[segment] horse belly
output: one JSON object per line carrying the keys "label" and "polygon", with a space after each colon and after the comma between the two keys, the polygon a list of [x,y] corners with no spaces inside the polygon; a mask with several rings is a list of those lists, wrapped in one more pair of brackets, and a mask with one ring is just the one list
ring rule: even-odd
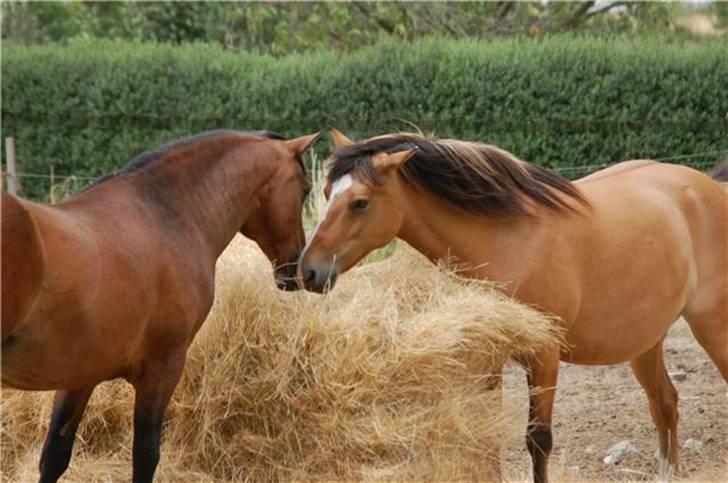
{"label": "horse belly", "polygon": [[[110,291],[97,288],[113,285],[112,281],[96,280],[92,288],[81,289],[80,280],[84,278],[84,269],[79,269],[74,274],[78,279],[67,278],[62,284],[57,274],[49,273],[46,279],[50,286],[39,294],[33,307],[23,323],[2,346],[2,385],[31,390],[48,390],[86,386],[123,375],[135,361],[143,328],[147,322],[141,315],[144,303],[125,303],[125,296],[133,295],[133,289],[125,293],[119,290]],[[118,303],[111,304],[112,299]]]}
{"label": "horse belly", "polygon": [[[668,306],[667,310],[657,311],[653,310],[617,313],[610,317],[602,317],[592,320],[586,318],[573,325],[568,331],[565,338],[565,346],[561,354],[561,359],[566,362],[585,365],[610,365],[622,363],[633,359],[644,353],[660,341],[677,318],[679,310]],[[595,332],[594,327],[599,327]]]}
{"label": "horse belly", "polygon": [[118,337],[105,337],[102,330],[95,328],[95,322],[79,314],[79,308],[68,307],[67,312],[50,315],[41,310],[32,312],[21,328],[2,344],[2,385],[29,390],[49,390],[82,387],[120,376],[130,362],[131,347],[126,339]]}
{"label": "horse belly", "polygon": [[611,285],[603,287],[598,291],[583,294],[580,311],[567,330],[566,338],[567,348],[564,352],[563,361],[585,364],[616,364],[631,360],[647,351],[662,339],[683,310],[694,285],[694,270],[687,259],[678,257],[669,261],[659,256],[645,262],[646,254],[642,254],[643,265],[639,271],[629,276],[629,268],[624,268],[625,277],[615,278]]}
{"label": "horse belly", "polygon": [[663,238],[641,248],[637,244],[631,245],[631,256],[625,256],[623,250],[620,263],[609,260],[603,261],[601,271],[595,270],[595,276],[601,283],[586,284],[582,293],[580,310],[567,329],[566,339],[567,347],[563,352],[563,360],[568,362],[600,365],[621,363],[631,360],[647,351],[663,338],[684,309],[687,299],[694,290],[696,273],[694,260],[675,238],[671,240]]}

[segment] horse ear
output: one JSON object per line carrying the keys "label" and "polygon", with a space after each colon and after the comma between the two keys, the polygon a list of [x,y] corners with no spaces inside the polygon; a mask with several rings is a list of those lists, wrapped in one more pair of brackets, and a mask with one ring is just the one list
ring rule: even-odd
{"label": "horse ear", "polygon": [[355,143],[353,141],[335,128],[331,128],[331,133],[335,146],[338,149],[345,148]]}
{"label": "horse ear", "polygon": [[416,149],[408,150],[390,154],[384,153],[374,157],[373,162],[374,165],[377,169],[384,170],[391,168],[399,168],[416,153]]}
{"label": "horse ear", "polygon": [[292,139],[284,141],[287,148],[293,153],[297,155],[301,155],[308,149],[318,140],[321,135],[321,130],[319,132],[307,135],[302,136]]}

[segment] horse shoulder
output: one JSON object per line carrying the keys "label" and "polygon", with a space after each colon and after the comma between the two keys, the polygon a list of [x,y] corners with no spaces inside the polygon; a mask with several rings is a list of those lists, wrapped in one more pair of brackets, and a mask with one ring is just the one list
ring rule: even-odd
{"label": "horse shoulder", "polygon": [[215,261],[199,255],[200,251],[182,247],[165,253],[159,259],[157,312],[152,322],[158,341],[172,338],[184,338],[188,344],[204,322],[212,306],[214,299]]}

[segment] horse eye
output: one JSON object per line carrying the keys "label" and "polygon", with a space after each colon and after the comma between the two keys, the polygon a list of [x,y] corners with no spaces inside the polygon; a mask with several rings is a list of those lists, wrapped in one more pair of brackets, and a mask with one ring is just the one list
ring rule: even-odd
{"label": "horse eye", "polygon": [[361,211],[367,208],[369,201],[365,199],[356,199],[350,203],[350,209],[353,211]]}

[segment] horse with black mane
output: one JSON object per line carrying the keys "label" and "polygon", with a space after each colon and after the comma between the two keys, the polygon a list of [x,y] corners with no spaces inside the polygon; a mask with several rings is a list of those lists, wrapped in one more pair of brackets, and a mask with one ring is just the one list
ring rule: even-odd
{"label": "horse with black mane", "polygon": [[93,389],[102,381],[124,377],[135,388],[133,459],[133,482],[151,482],[159,459],[160,438],[164,412],[182,373],[188,348],[213,304],[215,261],[237,232],[255,240],[273,264],[278,288],[296,290],[295,265],[304,241],[301,216],[303,202],[310,188],[300,156],[319,137],[318,133],[287,140],[271,132],[211,131],[173,143],[135,158],[125,171],[105,178],[57,206],[42,205],[2,192],[2,384],[25,390],[56,390],[52,416],[40,463],[40,482],[55,482],[69,465],[75,433]]}
{"label": "horse with black mane", "polygon": [[323,292],[332,288],[339,276],[372,251],[398,236],[433,261],[454,259],[468,266],[463,275],[495,280],[506,294],[559,318],[565,331],[565,345],[552,345],[526,362],[531,392],[527,446],[532,457],[534,481],[547,482],[547,461],[552,446],[551,419],[560,361],[591,365],[605,365],[630,361],[633,373],[647,394],[653,419],[657,427],[664,470],[678,463],[677,394],[666,371],[662,347],[667,330],[680,315],[685,317],[695,337],[728,381],[728,193],[713,179],[691,168],[642,160],[620,163],[572,183],[542,167],[523,161],[492,145],[454,140],[432,140],[416,134],[390,134],[355,143],[334,129],[334,140],[338,148],[331,160],[325,191],[329,204],[301,257],[298,276],[308,290]]}

